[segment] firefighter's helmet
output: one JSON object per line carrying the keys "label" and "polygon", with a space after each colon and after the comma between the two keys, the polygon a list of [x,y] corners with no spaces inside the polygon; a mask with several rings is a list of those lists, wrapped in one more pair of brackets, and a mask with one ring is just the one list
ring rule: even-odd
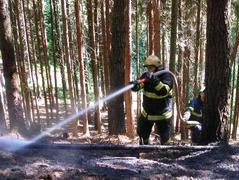
{"label": "firefighter's helmet", "polygon": [[161,65],[161,61],[160,60],[157,56],[153,55],[151,55],[147,57],[144,63],[144,67],[151,66],[159,67]]}

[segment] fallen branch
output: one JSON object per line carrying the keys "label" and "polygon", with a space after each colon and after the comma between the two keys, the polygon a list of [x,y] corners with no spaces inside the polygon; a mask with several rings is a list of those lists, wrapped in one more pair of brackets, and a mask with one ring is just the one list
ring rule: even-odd
{"label": "fallen branch", "polygon": [[217,148],[220,146],[214,146],[210,145],[206,146],[192,146],[186,145],[188,146],[178,145],[125,145],[105,144],[33,144],[28,146],[27,146],[23,149],[58,149],[77,150],[119,150],[138,151],[143,151],[170,150],[208,150]]}

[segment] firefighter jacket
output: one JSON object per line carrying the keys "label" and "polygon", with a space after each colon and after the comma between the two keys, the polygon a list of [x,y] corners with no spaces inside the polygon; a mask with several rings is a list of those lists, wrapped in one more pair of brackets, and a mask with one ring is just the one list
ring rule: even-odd
{"label": "firefighter jacket", "polygon": [[[171,74],[166,72],[153,78],[153,80],[151,80],[152,78],[144,83],[138,84],[138,85],[134,90],[134,91],[138,91],[143,88],[143,104],[142,115],[148,119],[149,120],[157,120],[168,119],[172,117],[172,108],[173,106],[172,97],[173,79],[171,75]],[[143,78],[143,74],[140,78],[141,79]]]}
{"label": "firefighter jacket", "polygon": [[201,100],[200,95],[199,96],[191,100],[189,104],[186,112],[188,112],[189,113],[190,111],[190,116],[186,116],[188,117],[184,119],[189,120],[197,121],[201,123],[202,119],[202,112],[203,104]]}

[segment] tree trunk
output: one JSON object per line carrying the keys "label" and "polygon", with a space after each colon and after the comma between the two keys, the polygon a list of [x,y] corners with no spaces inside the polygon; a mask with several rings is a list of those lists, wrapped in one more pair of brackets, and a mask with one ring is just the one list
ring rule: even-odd
{"label": "tree trunk", "polygon": [[[183,92],[183,87],[185,83],[184,81],[183,74],[184,63],[183,48],[179,42],[178,48],[178,61],[177,76],[179,93],[178,94],[182,96],[178,97],[180,100],[180,107],[185,107],[184,101],[185,103],[184,97],[185,99]],[[186,130],[185,123],[181,122],[180,123],[180,119],[177,119],[176,123],[176,127],[175,128],[177,132],[179,130],[181,134],[181,138],[182,140],[186,139]],[[183,22],[182,12],[183,12],[181,4],[181,0],[178,0],[178,6],[179,4],[178,13],[178,28],[179,32],[181,32],[182,32],[183,28],[182,24]],[[182,33],[179,33],[178,38],[180,43],[181,42],[183,41],[183,35]],[[182,113],[181,111],[180,113]]]}
{"label": "tree trunk", "polygon": [[[72,73],[72,64],[70,56],[69,40],[68,17],[66,6],[68,6],[65,4],[69,2],[68,1],[66,2],[63,0],[61,0],[62,13],[63,27],[64,45],[65,55],[65,59],[67,67],[68,85],[70,98],[71,106],[70,112],[73,114],[77,113],[76,112],[76,107],[75,100],[73,92],[73,88]],[[73,136],[77,136],[77,125],[78,123],[76,119],[74,122],[72,122],[69,128],[69,129]]]}
{"label": "tree trunk", "polygon": [[[81,94],[82,100],[81,98],[82,104],[81,106],[83,110],[87,108],[87,102],[86,87],[85,80],[86,82],[85,75],[84,61],[82,57],[82,47],[83,43],[82,36],[82,26],[80,14],[80,1],[78,0],[76,0],[75,3],[76,24],[77,32],[77,40],[78,54],[78,58],[80,66],[80,80],[81,90]],[[88,119],[87,112],[82,115],[83,125],[83,133],[87,135],[89,134]]]}
{"label": "tree trunk", "polygon": [[154,35],[153,39],[154,47],[154,54],[160,58],[161,57],[160,48],[160,2],[161,4],[160,0],[153,0],[153,7],[154,23],[153,21],[154,27]]}
{"label": "tree trunk", "polygon": [[228,19],[229,11],[228,12],[229,0],[207,0],[207,34],[206,57],[206,69],[205,73],[206,89],[206,100],[203,113],[203,143],[208,143],[218,141],[227,142],[228,138],[227,125],[228,127],[228,99],[230,87],[230,75],[229,50],[228,34],[229,32],[229,23]]}
{"label": "tree trunk", "polygon": [[148,25],[148,55],[154,54],[154,47],[153,38],[154,30],[154,26],[153,22],[154,24],[153,17],[154,19],[153,13],[153,9],[152,0],[149,0],[147,4],[147,9]]}
{"label": "tree trunk", "polygon": [[102,25],[102,30],[103,46],[103,52],[104,62],[103,60],[104,68],[104,82],[106,93],[107,96],[109,93],[110,86],[109,79],[109,45],[106,43],[110,41],[106,38],[108,37],[107,34],[106,17],[104,1],[102,1],[101,8]]}
{"label": "tree trunk", "polygon": [[59,104],[58,101],[58,88],[57,71],[58,61],[57,57],[56,53],[57,55],[56,40],[57,42],[56,37],[58,37],[56,32],[55,34],[55,32],[57,28],[57,24],[55,24],[56,20],[54,19],[58,18],[54,16],[54,8],[56,5],[53,0],[49,0],[50,6],[50,19],[51,27],[52,45],[52,55],[54,70],[54,92],[55,102],[56,116],[55,118],[58,119]]}
{"label": "tree trunk", "polygon": [[196,32],[195,47],[194,46],[195,52],[195,56],[194,73],[194,95],[195,97],[198,93],[199,83],[198,78],[199,62],[199,56],[200,40],[200,34],[201,34],[200,30],[201,12],[201,0],[198,0],[197,3],[197,13],[196,28]]}
{"label": "tree trunk", "polygon": [[21,105],[21,101],[20,97],[19,90],[17,83],[17,75],[16,64],[13,45],[11,30],[9,13],[8,10],[8,1],[2,0],[0,0],[0,47],[2,55],[3,63],[3,68],[5,81],[6,91],[8,109],[10,124],[10,129],[12,130],[16,130],[22,134],[26,133],[26,129],[25,122],[23,116],[23,110]]}
{"label": "tree trunk", "polygon": [[[34,18],[35,24],[36,36],[37,40],[36,45],[37,59],[39,63],[40,61],[40,72],[43,91],[45,107],[46,115],[47,124],[48,122],[49,124],[48,120],[49,114],[48,99],[47,101],[46,85],[44,79],[45,79],[44,74],[44,67],[43,58],[44,60],[42,53],[43,55],[43,50],[41,38],[41,35],[40,30],[41,32],[40,23],[40,18],[39,9],[35,7],[38,7],[38,4],[36,4],[35,0],[33,0]],[[41,98],[40,85],[39,87],[39,95]],[[38,74],[37,71],[36,74]]]}
{"label": "tree trunk", "polygon": [[[0,92],[0,130],[3,129],[7,129],[6,121],[5,114],[5,110],[3,104],[3,99],[2,92]],[[0,85],[0,86],[2,90],[1,83]]]}
{"label": "tree trunk", "polygon": [[[130,43],[131,37],[131,0],[125,0],[126,9],[125,10],[125,53],[124,51],[125,55],[125,82],[126,86],[130,81],[131,71],[131,41]],[[127,135],[132,138],[134,137],[134,126],[132,115],[132,96],[131,91],[127,91],[125,94],[125,103],[126,119],[126,123]]]}
{"label": "tree trunk", "polygon": [[[65,115],[67,112],[66,93],[66,82],[65,78],[64,61],[64,57],[62,48],[60,39],[58,38],[56,38],[56,50],[57,58],[59,59],[60,73],[61,71],[60,76],[62,85],[62,89],[64,105]],[[52,0],[53,8],[54,21],[55,29],[55,35],[56,37],[60,37],[60,25],[59,27],[60,21],[59,23],[59,18],[58,13],[59,15],[58,8],[58,4],[56,0]],[[57,81],[55,76],[55,92],[57,92]]]}
{"label": "tree trunk", "polygon": [[[233,118],[233,124],[232,135],[232,139],[236,140],[237,136],[238,121],[239,115],[239,104],[238,106],[239,100],[239,70],[237,73],[237,84],[236,82],[237,86],[235,96],[235,101],[234,114],[232,120]],[[238,67],[239,69],[239,64]]]}
{"label": "tree trunk", "polygon": [[[137,59],[136,63],[136,67],[137,73],[135,74],[139,75],[140,73],[140,66],[141,68],[140,64],[139,49],[139,33],[140,35],[139,28],[139,15],[138,10],[139,12],[138,4],[138,0],[136,0],[136,7],[135,14],[136,12],[135,18],[136,18],[135,22],[136,20],[136,25],[135,30],[136,28],[136,33],[135,37],[136,36],[135,40],[136,42],[135,41],[136,47],[136,59]],[[137,95],[137,104],[136,119],[140,119],[139,118],[141,114],[141,92],[138,92]]]}
{"label": "tree trunk", "polygon": [[[96,49],[95,34],[95,29],[92,9],[92,0],[88,0],[87,3],[88,22],[89,29],[87,30],[89,31],[90,45],[91,49],[90,50],[92,62],[92,69],[93,81],[94,89],[95,101],[99,101],[99,87],[98,78],[99,80],[98,73],[98,65]],[[98,133],[101,133],[101,123],[100,108],[98,104],[95,108],[95,127],[98,131]]]}
{"label": "tree trunk", "polygon": [[[125,3],[126,2],[122,1],[115,0],[114,3],[112,18],[112,48],[110,60],[110,74],[111,92],[113,92],[123,87],[124,85],[124,39],[125,41],[124,32],[125,28],[124,21],[124,15]],[[124,103],[124,99],[123,95],[120,95],[109,101],[109,134],[116,134],[116,135],[125,133],[125,124]]]}
{"label": "tree trunk", "polygon": [[175,66],[176,50],[176,46],[177,30],[177,0],[172,0],[171,18],[171,31],[170,48],[170,58],[169,67],[170,71],[175,72]]}

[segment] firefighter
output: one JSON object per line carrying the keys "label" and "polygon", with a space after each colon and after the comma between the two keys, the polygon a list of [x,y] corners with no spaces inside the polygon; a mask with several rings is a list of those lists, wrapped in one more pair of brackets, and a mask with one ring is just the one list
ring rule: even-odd
{"label": "firefighter", "polygon": [[191,132],[191,138],[192,142],[196,144],[200,143],[201,137],[202,125],[201,127],[202,119],[202,112],[203,106],[205,99],[205,90],[201,90],[198,95],[198,96],[194,98],[190,101],[186,110],[183,116],[183,120],[184,120],[188,128]]}
{"label": "firefighter", "polygon": [[173,104],[172,97],[173,79],[171,75],[167,72],[160,75],[154,75],[154,73],[164,69],[160,60],[157,56],[153,55],[149,55],[146,59],[144,63],[144,67],[146,68],[146,72],[141,75],[140,80],[147,79],[146,81],[142,82],[137,80],[130,83],[134,84],[132,91],[138,91],[143,88],[143,97],[142,110],[141,115],[137,123],[137,133],[139,137],[139,144],[144,145],[150,144],[149,139],[152,129],[153,125],[156,124],[157,132],[160,137],[160,144],[170,144],[171,128],[172,110]]}

